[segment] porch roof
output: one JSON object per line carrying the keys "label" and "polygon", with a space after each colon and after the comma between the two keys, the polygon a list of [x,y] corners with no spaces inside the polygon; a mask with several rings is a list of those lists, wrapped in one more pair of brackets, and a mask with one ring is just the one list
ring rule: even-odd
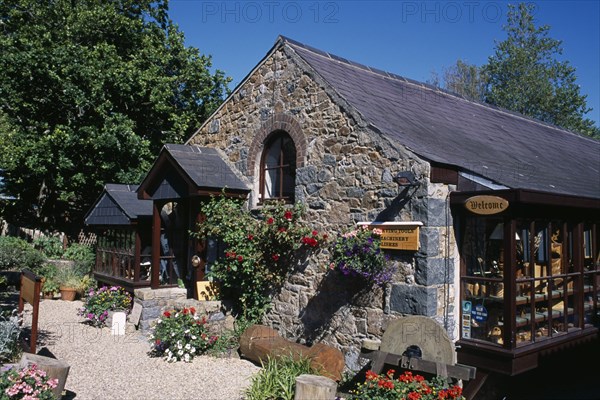
{"label": "porch roof", "polygon": [[219,193],[223,190],[232,193],[245,196],[251,189],[242,177],[237,175],[224,156],[216,149],[191,145],[165,144],[153,166],[140,185],[137,196],[141,199],[174,199],[186,197]]}
{"label": "porch roof", "polygon": [[94,204],[87,213],[84,219],[86,225],[129,225],[133,222],[143,218],[150,218],[152,215],[152,202],[138,199],[137,193],[138,185],[118,184],[106,184],[101,194]]}

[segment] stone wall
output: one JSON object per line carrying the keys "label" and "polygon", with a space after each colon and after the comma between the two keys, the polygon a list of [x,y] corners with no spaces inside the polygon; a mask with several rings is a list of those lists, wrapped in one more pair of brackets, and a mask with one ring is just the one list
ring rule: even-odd
{"label": "stone wall", "polygon": [[[235,167],[253,183],[255,188],[248,204],[254,208],[258,191],[258,163],[265,135],[276,129],[287,130],[296,144],[298,152],[295,198],[307,206],[307,223],[331,236],[361,221],[421,221],[424,225],[420,231],[420,250],[416,252],[389,252],[399,267],[394,283],[384,288],[366,289],[328,272],[326,252],[314,258],[305,269],[294,274],[276,298],[265,322],[278,329],[283,336],[303,342],[319,340],[338,346],[346,355],[347,366],[358,369],[358,352],[363,338],[380,338],[390,320],[409,314],[429,316],[439,321],[453,338],[455,332],[454,317],[455,246],[447,199],[450,187],[429,182],[429,165],[396,143],[392,143],[365,123],[336,93],[328,89],[298,57],[284,47],[277,50],[261,64],[190,140],[190,144],[221,148]],[[422,184],[417,188],[399,188],[392,179],[401,170],[412,170]]]}

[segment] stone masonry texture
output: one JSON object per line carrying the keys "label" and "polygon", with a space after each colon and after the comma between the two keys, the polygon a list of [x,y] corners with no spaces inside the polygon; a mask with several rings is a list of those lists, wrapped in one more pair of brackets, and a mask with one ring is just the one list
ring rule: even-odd
{"label": "stone masonry texture", "polygon": [[[352,110],[289,50],[284,47],[276,50],[261,63],[187,143],[219,148],[253,187],[247,206],[254,209],[257,204],[260,157],[265,139],[275,130],[285,130],[296,144],[297,160],[295,200],[307,205],[306,223],[333,238],[338,234],[362,221],[422,221],[419,252],[389,252],[399,268],[394,282],[384,288],[363,288],[329,271],[326,251],[312,258],[302,270],[295,272],[273,300],[273,306],[264,322],[277,329],[286,338],[303,343],[321,341],[335,346],[344,351],[348,368],[359,368],[358,354],[363,339],[380,339],[389,321],[408,315],[426,315],[441,321],[454,319],[452,304],[454,300],[454,260],[444,260],[448,249],[455,246],[454,237],[448,237],[447,199],[449,187],[429,182],[429,165],[398,143],[392,143],[367,124]],[[402,170],[412,170],[421,183],[420,187],[401,189],[394,183],[393,177]]]}

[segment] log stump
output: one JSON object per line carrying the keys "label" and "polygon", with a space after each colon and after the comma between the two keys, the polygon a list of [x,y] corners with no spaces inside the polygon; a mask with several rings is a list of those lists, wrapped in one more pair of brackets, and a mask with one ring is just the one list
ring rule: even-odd
{"label": "log stump", "polygon": [[345,362],[342,352],[334,347],[319,343],[309,347],[292,342],[283,338],[273,329],[262,325],[253,325],[246,330],[240,338],[240,350],[243,356],[255,362],[266,362],[269,357],[276,358],[283,356],[290,356],[296,359],[303,357],[311,359],[311,366],[317,370],[323,375],[336,381],[341,380]]}
{"label": "log stump", "polygon": [[304,374],[296,377],[296,387],[294,400],[333,400],[336,398],[337,388],[336,382],[326,377],[316,375]]}
{"label": "log stump", "polygon": [[18,366],[20,369],[31,365],[32,364],[36,364],[38,368],[46,372],[48,378],[53,379],[58,379],[58,386],[52,390],[56,398],[60,400],[62,397],[62,393],[64,389],[70,368],[70,365],[66,364],[66,363],[54,358],[28,353],[23,353],[22,357]]}

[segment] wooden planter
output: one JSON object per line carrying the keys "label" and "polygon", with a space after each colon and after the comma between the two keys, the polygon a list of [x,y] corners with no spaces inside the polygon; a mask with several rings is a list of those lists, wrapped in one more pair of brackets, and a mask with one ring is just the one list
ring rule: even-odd
{"label": "wooden planter", "polygon": [[75,288],[61,287],[60,290],[61,295],[61,299],[67,301],[74,301],[76,297],[77,293],[77,291]]}

